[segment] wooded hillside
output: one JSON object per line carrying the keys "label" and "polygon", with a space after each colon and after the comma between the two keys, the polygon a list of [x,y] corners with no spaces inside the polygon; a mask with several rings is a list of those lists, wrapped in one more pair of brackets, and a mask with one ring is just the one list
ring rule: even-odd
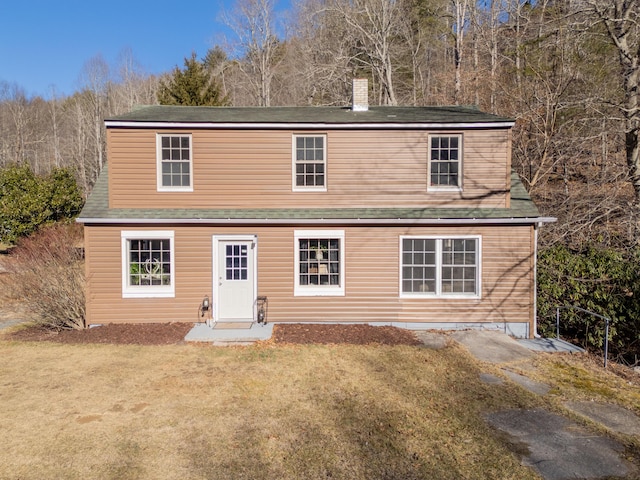
{"label": "wooded hillside", "polygon": [[[239,0],[234,11],[227,13],[226,21],[235,33],[235,43],[215,46],[199,60],[230,105],[348,105],[352,77],[369,77],[372,104],[415,105],[474,104],[483,110],[515,117],[513,164],[544,213],[559,217],[559,223],[543,230],[542,242],[563,242],[577,247],[588,241],[617,246],[635,244],[639,200],[637,83],[639,79],[638,3],[619,0],[304,0],[296,4],[294,13],[284,22],[271,0]],[[109,67],[99,55],[87,61],[81,75],[83,88],[69,97],[27,98],[19,85],[0,83],[0,167],[15,163],[28,164],[41,175],[58,166],[72,167],[84,192],[88,194],[105,161],[103,117],[126,112],[138,104],[155,104],[161,78],[147,75],[138,67],[132,52],[124,52],[118,65]],[[177,72],[166,73],[165,81]]]}

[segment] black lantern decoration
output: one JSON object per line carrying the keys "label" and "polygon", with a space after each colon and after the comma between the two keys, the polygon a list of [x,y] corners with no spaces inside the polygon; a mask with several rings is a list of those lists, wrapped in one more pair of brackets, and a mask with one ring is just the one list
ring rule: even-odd
{"label": "black lantern decoration", "polygon": [[266,296],[258,296],[256,302],[256,307],[257,323],[262,324],[266,324],[267,322],[268,300]]}

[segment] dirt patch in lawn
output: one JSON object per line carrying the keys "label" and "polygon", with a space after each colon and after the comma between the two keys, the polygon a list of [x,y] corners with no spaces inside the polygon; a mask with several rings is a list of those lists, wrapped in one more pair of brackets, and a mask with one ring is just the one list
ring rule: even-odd
{"label": "dirt patch in lawn", "polygon": [[[164,324],[109,324],[83,330],[70,330],[55,332],[36,326],[30,326],[6,334],[7,339],[23,341],[49,341],[70,344],[120,344],[163,345],[183,343],[185,336],[194,325],[190,323],[168,323]],[[310,324],[279,324],[274,326],[272,342],[276,343],[305,344],[350,344],[365,345],[372,344],[395,345],[420,345],[419,341],[413,332],[390,326],[376,327],[368,325],[348,325],[332,324],[328,325]]]}

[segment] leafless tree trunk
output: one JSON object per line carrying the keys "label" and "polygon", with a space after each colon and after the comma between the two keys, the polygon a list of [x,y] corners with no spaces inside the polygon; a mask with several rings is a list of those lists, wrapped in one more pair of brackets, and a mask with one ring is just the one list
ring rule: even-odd
{"label": "leafless tree trunk", "polygon": [[26,111],[27,107],[27,100],[23,89],[15,84],[3,83],[1,86],[0,97],[3,101],[7,114],[5,118],[7,122],[5,134],[6,136],[5,140],[7,147],[8,161],[20,164],[27,161],[26,143],[28,115]]}
{"label": "leafless tree trunk", "polygon": [[454,89],[454,103],[459,104],[461,100],[462,78],[462,65],[463,57],[464,37],[467,26],[468,16],[469,0],[451,0],[451,4],[453,16],[452,32],[454,39],[454,66],[455,70]]}
{"label": "leafless tree trunk", "polygon": [[356,46],[358,52],[353,57],[356,62],[365,67],[370,68],[374,76],[371,82],[379,88],[379,103],[386,105],[397,105],[397,98],[394,83],[394,67],[393,56],[395,45],[401,32],[401,12],[397,3],[392,0],[355,0],[349,3],[342,0],[332,0],[326,8],[329,12],[336,13],[346,24],[346,36],[343,40]]}
{"label": "leafless tree trunk", "polygon": [[96,177],[90,179],[91,183],[95,182],[98,173],[102,170],[104,163],[104,155],[105,143],[103,131],[104,129],[103,121],[106,112],[107,96],[109,85],[109,67],[102,57],[98,55],[85,63],[82,74],[86,90],[90,94],[88,98],[91,103],[91,108],[93,131],[94,150],[97,162],[97,168]]}
{"label": "leafless tree trunk", "polygon": [[55,89],[52,89],[51,97],[48,103],[51,122],[53,150],[53,156],[54,166],[57,168],[61,167],[63,162],[60,145],[60,124],[59,113],[60,103],[56,94]]}
{"label": "leafless tree trunk", "polygon": [[498,34],[501,26],[500,17],[504,12],[502,0],[490,0],[489,17],[488,21],[489,25],[489,43],[490,61],[490,109],[492,113],[497,113],[496,97],[497,93],[498,50],[499,43],[498,40]]}
{"label": "leafless tree trunk", "polygon": [[144,71],[135,58],[131,49],[127,48],[120,52],[117,66],[118,78],[119,82],[110,84],[110,88],[113,93],[109,99],[109,109],[110,113],[119,114],[124,113],[129,111],[137,105],[150,105],[156,103],[157,80],[145,74]]}
{"label": "leafless tree trunk", "polygon": [[527,14],[530,10],[527,1],[519,0],[507,0],[507,6],[506,8],[508,17],[508,23],[511,27],[513,32],[513,58],[511,59],[514,64],[516,85],[520,88],[522,81],[522,74],[523,62],[522,62],[524,38],[526,32],[529,19]]}
{"label": "leafless tree trunk", "polygon": [[639,142],[640,130],[640,25],[640,5],[637,1],[629,0],[586,0],[591,12],[595,14],[598,20],[604,27],[607,35],[617,50],[621,72],[621,83],[624,93],[623,101],[619,108],[624,119],[626,160],[630,178],[635,194],[634,209],[636,229],[640,231],[640,146]]}
{"label": "leafless tree trunk", "polygon": [[74,162],[74,167],[78,173],[81,188],[85,194],[89,193],[93,184],[90,180],[91,175],[89,174],[90,168],[87,163],[90,161],[90,151],[87,130],[89,124],[87,116],[83,107],[81,96],[76,96],[71,104],[72,112],[72,118],[71,143],[70,160]]}
{"label": "leafless tree trunk", "polygon": [[233,50],[233,56],[239,58],[238,66],[245,76],[252,88],[258,105],[263,106],[271,106],[272,83],[278,64],[277,54],[280,42],[278,40],[274,23],[274,9],[273,0],[240,0],[236,5],[236,9],[231,13],[225,15],[225,22],[234,32],[238,39]]}
{"label": "leafless tree trunk", "polygon": [[479,54],[480,56],[479,47],[479,26],[477,23],[477,11],[474,11],[475,15],[472,17],[474,25],[472,31],[472,40],[473,62],[473,83],[474,104],[479,106],[480,102],[480,61]]}

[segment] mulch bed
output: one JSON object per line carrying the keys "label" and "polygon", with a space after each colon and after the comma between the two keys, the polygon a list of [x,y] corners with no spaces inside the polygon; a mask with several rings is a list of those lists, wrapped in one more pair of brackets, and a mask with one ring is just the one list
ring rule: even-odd
{"label": "mulch bed", "polygon": [[18,330],[7,335],[8,339],[26,341],[48,341],[69,344],[122,344],[155,345],[177,344],[183,342],[185,336],[194,325],[190,323],[168,323],[164,324],[108,324],[83,330],[64,330],[56,332],[38,326],[34,326]]}
{"label": "mulch bed", "polygon": [[273,340],[277,343],[316,344],[356,344],[360,345],[371,344],[398,345],[417,345],[421,344],[413,332],[390,326],[377,327],[368,325],[344,324],[329,324],[325,325],[313,324],[279,324],[274,327]]}
{"label": "mulch bed", "polygon": [[[24,341],[48,341],[69,344],[125,344],[148,345],[163,345],[183,343],[185,336],[194,325],[190,323],[167,323],[165,324],[109,324],[84,330],[69,330],[54,332],[35,326],[18,330],[5,335],[8,339]],[[316,324],[279,324],[274,326],[272,341],[278,344],[348,344],[419,345],[420,341],[416,337],[413,332],[390,326],[376,327],[368,325]]]}

